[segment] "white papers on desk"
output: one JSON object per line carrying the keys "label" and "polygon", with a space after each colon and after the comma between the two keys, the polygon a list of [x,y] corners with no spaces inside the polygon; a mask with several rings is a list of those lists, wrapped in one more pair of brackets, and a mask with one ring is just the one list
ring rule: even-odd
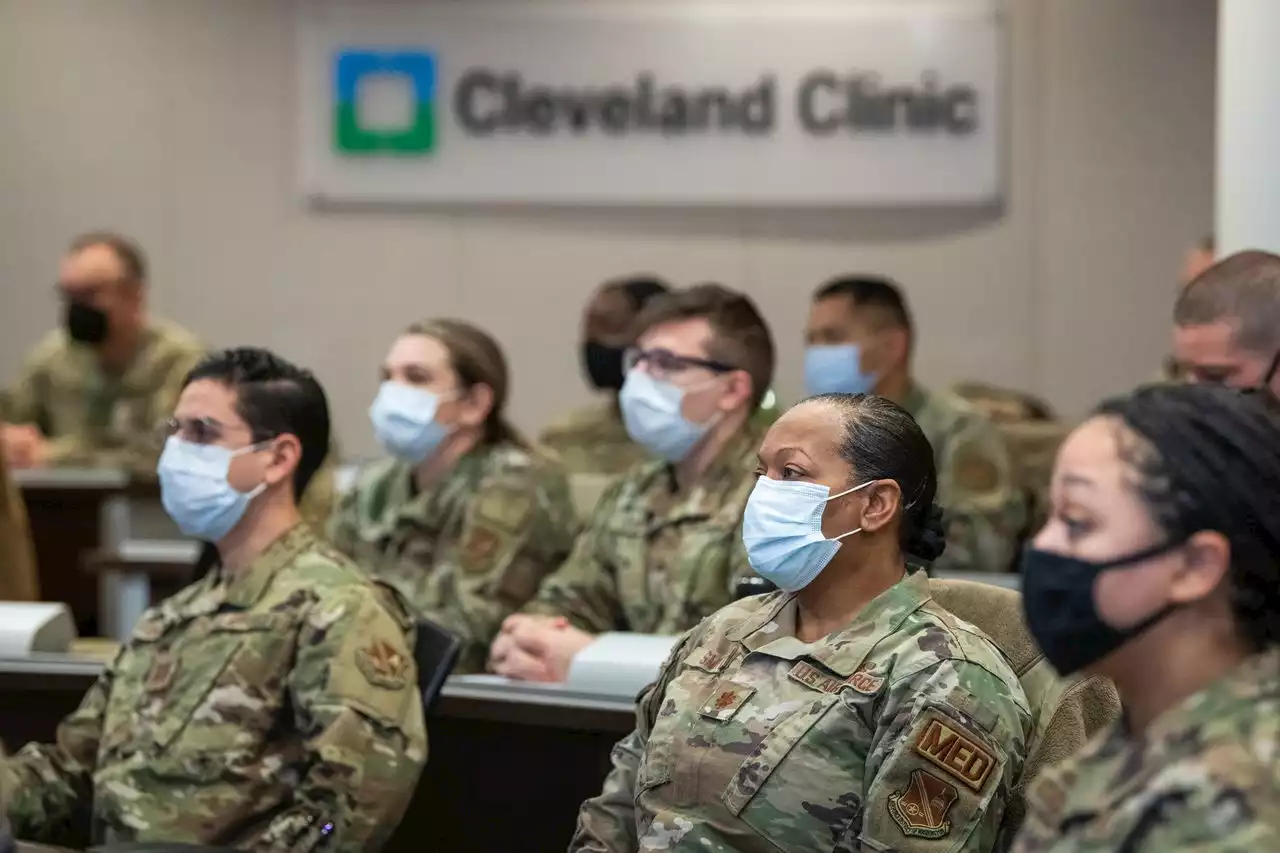
{"label": "white papers on desk", "polygon": [[581,691],[634,697],[646,686],[657,678],[664,661],[679,640],[679,636],[670,636],[612,632],[599,635],[596,641],[578,653],[571,664],[565,685]]}
{"label": "white papers on desk", "polygon": [[45,653],[66,653],[77,634],[74,621],[68,608],[63,603],[0,602],[0,657],[24,657],[34,652]]}

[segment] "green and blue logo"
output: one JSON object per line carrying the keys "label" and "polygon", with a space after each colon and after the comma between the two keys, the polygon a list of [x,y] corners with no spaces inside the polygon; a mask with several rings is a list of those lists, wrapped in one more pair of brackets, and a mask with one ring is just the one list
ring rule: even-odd
{"label": "green and blue logo", "polygon": [[[436,91],[436,59],[431,53],[414,50],[352,50],[337,51],[333,60],[334,102],[334,146],[343,155],[398,155],[417,156],[431,153],[436,143],[435,95]],[[359,107],[361,82],[376,77],[402,78],[411,91],[412,111],[407,124],[393,127],[370,127],[363,123]]]}

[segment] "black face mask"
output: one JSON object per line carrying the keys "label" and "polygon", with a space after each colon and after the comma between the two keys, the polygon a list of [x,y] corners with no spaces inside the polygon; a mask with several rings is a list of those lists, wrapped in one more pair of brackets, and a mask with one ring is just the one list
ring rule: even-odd
{"label": "black face mask", "polygon": [[67,303],[65,313],[65,327],[72,340],[78,343],[90,345],[100,344],[107,339],[109,327],[107,315],[100,308],[81,302],[72,301]]}
{"label": "black face mask", "polygon": [[616,391],[621,389],[624,379],[623,367],[625,348],[609,347],[593,341],[586,341],[582,346],[582,355],[583,365],[591,385],[597,389]]}
{"label": "black face mask", "polygon": [[1094,602],[1094,585],[1102,573],[1130,568],[1182,546],[1181,540],[1105,562],[1093,562],[1029,547],[1024,550],[1021,560],[1024,614],[1032,636],[1050,664],[1065,678],[1097,662],[1147,630],[1179,606],[1170,604],[1128,628],[1113,628],[1101,619]]}

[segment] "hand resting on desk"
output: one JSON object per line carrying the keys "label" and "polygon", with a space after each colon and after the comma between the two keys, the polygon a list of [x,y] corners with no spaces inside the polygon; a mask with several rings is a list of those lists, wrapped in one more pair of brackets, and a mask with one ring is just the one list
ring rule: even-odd
{"label": "hand resting on desk", "polygon": [[48,441],[35,425],[0,424],[0,439],[7,461],[12,468],[18,469],[44,467],[47,456]]}
{"label": "hand resting on desk", "polygon": [[565,618],[523,614],[515,614],[505,619],[500,633],[491,648],[489,666],[494,673],[518,680],[545,682],[560,682],[565,680],[574,657],[597,639],[593,635],[571,626]]}

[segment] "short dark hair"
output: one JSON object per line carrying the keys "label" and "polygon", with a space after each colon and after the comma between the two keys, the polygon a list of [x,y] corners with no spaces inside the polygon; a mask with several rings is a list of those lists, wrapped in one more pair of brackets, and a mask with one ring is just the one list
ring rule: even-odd
{"label": "short dark hair", "polygon": [[1215,263],[1193,279],[1182,289],[1174,308],[1174,323],[1178,326],[1201,325],[1224,321],[1236,324],[1236,342],[1242,347],[1253,352],[1270,355],[1280,349],[1280,255],[1258,250],[1249,250],[1234,254]]}
{"label": "short dark hair", "polygon": [[1152,385],[1104,403],[1094,413],[1116,418],[1123,426],[1119,452],[1136,476],[1136,488],[1151,517],[1167,541],[1173,544],[1201,531],[1217,531],[1230,542],[1229,589],[1238,633],[1257,649],[1280,645],[1280,492],[1275,489],[1280,476],[1280,402],[1268,391],[1242,391],[1211,383]]}
{"label": "short dark hair", "polygon": [[633,311],[639,312],[653,298],[670,292],[671,288],[666,282],[656,276],[645,274],[639,274],[612,279],[602,284],[602,290],[615,290],[623,294],[631,305]]}
{"label": "short dark hair", "polygon": [[815,302],[828,298],[843,297],[850,299],[858,309],[870,308],[876,312],[878,323],[883,327],[905,329],[911,336],[914,331],[913,319],[900,285],[887,277],[861,274],[837,277],[820,286],[812,297]]}
{"label": "short dark hair", "polygon": [[330,447],[330,417],[325,392],[312,373],[293,364],[265,349],[250,347],[240,347],[213,352],[196,365],[184,379],[184,387],[197,380],[215,380],[231,388],[237,394],[237,411],[251,429],[253,442],[262,442],[283,434],[296,435],[301,445],[301,457],[293,478],[294,499],[300,502],[306,488],[324,462]]}
{"label": "short dark hair", "polygon": [[945,551],[946,541],[942,509],[936,502],[938,482],[933,448],[917,422],[905,409],[886,398],[875,395],[832,393],[809,398],[803,404],[818,403],[833,406],[840,414],[844,431],[836,442],[840,455],[852,470],[851,487],[873,480],[888,479],[898,483],[903,501],[900,540],[904,552],[927,562],[935,560]]}
{"label": "short dark hair", "polygon": [[117,233],[108,231],[93,231],[80,235],[73,240],[69,249],[70,253],[78,253],[94,246],[105,246],[112,250],[123,268],[127,279],[139,284],[145,283],[147,276],[147,261],[144,253],[138,244],[129,238]]}
{"label": "short dark hair", "polygon": [[657,325],[687,319],[705,319],[711,327],[712,338],[708,346],[708,355],[715,360],[747,372],[753,383],[751,407],[753,411],[760,406],[771,386],[775,367],[775,351],[771,332],[752,300],[744,294],[719,284],[705,283],[657,296],[642,310],[636,321],[636,337]]}

